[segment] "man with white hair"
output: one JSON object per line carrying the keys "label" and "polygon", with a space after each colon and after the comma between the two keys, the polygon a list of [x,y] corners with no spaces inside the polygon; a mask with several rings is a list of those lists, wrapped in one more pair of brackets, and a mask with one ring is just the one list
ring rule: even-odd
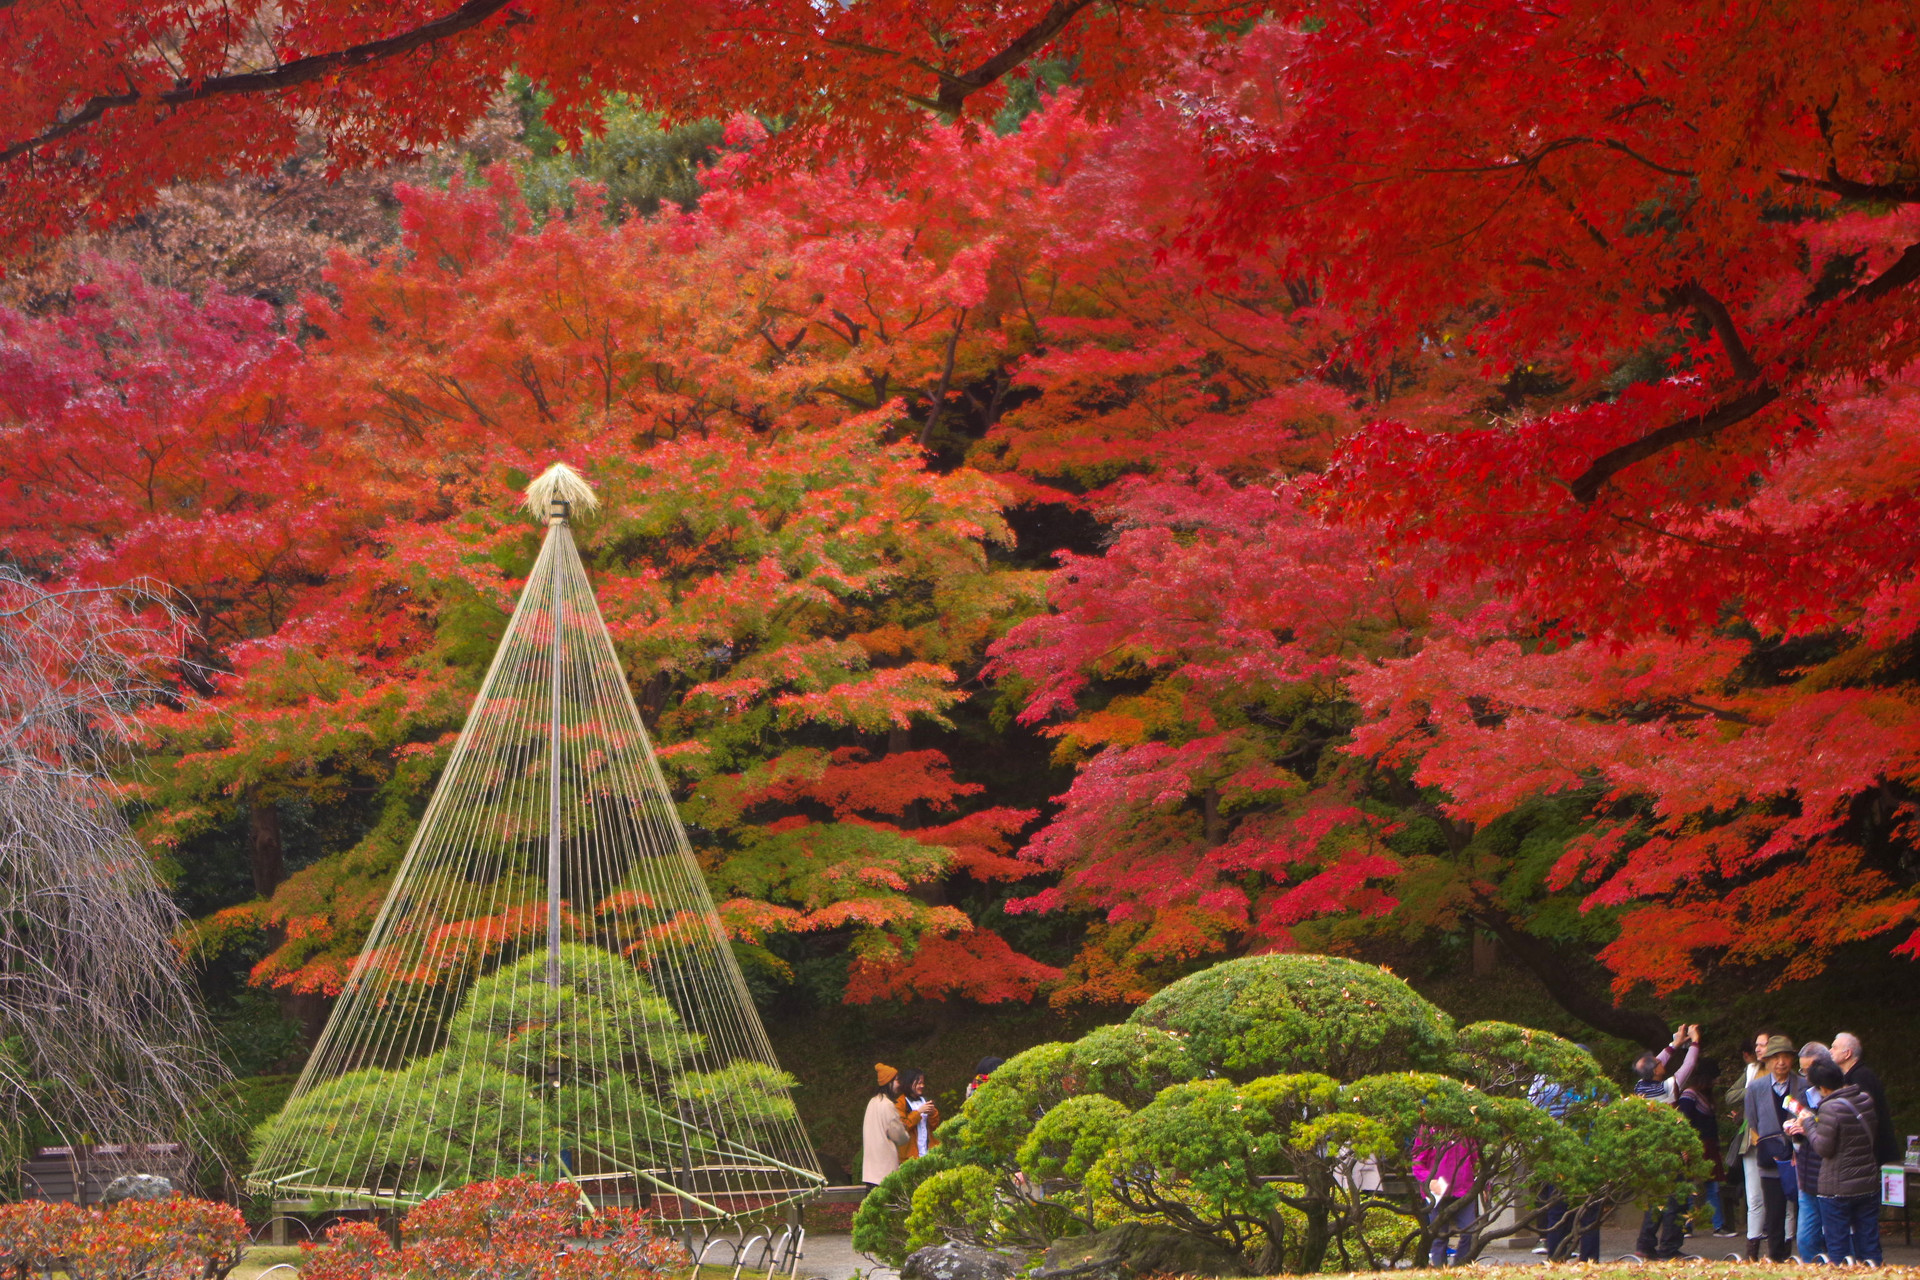
{"label": "man with white hair", "polygon": [[1844,1073],[1846,1084],[1858,1084],[1872,1099],[1876,1113],[1875,1156],[1883,1164],[1898,1164],[1904,1159],[1895,1133],[1892,1115],[1887,1103],[1884,1087],[1877,1075],[1862,1062],[1862,1046],[1858,1037],[1851,1032],[1841,1031],[1834,1036],[1831,1043],[1831,1057]]}

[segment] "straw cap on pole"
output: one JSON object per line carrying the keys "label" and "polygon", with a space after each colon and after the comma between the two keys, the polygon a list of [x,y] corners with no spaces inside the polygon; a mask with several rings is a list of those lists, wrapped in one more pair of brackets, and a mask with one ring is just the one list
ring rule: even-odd
{"label": "straw cap on pole", "polygon": [[599,502],[592,489],[580,474],[564,463],[555,463],[533,480],[526,490],[525,507],[535,519],[545,523],[565,522],[576,505],[587,512],[598,508]]}

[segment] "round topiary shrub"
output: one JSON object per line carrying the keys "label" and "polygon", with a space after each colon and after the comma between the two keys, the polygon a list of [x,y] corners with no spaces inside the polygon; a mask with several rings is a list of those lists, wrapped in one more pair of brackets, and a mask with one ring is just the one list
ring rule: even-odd
{"label": "round topiary shrub", "polygon": [[1136,1010],[1129,1022],[1183,1035],[1193,1063],[1240,1082],[1267,1075],[1319,1072],[1343,1081],[1396,1070],[1443,1071],[1452,1057],[1454,1030],[1451,1018],[1385,969],[1338,957],[1282,954],[1249,957],[1218,964],[1164,988]]}
{"label": "round topiary shrub", "polygon": [[1190,1054],[1185,1037],[1148,1026],[1125,1023],[1097,1028],[1072,1044],[1052,1043],[1036,1046],[1014,1056],[995,1071],[966,1103],[962,1116],[969,1149],[1000,1160],[1011,1160],[1039,1117],[1070,1098],[1098,1093],[1119,1100],[1131,1109],[1146,1105],[1166,1086],[1199,1077],[1205,1069]]}

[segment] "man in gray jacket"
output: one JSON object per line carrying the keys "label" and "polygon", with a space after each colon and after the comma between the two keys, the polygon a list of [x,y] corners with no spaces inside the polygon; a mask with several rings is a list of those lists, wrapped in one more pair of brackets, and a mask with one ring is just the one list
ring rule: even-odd
{"label": "man in gray jacket", "polygon": [[1779,1262],[1787,1261],[1786,1197],[1781,1181],[1782,1175],[1792,1178],[1791,1148],[1782,1125],[1790,1116],[1786,1100],[1804,1095],[1805,1082],[1795,1069],[1799,1063],[1795,1045],[1784,1036],[1770,1037],[1761,1056],[1763,1069],[1747,1086],[1744,1105],[1746,1127],[1754,1140],[1759,1161],[1765,1208],[1766,1238],[1769,1260]]}
{"label": "man in gray jacket", "polygon": [[1817,1060],[1808,1068],[1808,1080],[1825,1093],[1811,1131],[1811,1142],[1821,1158],[1818,1193],[1829,1260],[1878,1265],[1883,1261],[1878,1227],[1880,1166],[1875,1153],[1876,1110],[1871,1095],[1859,1084],[1847,1084],[1839,1066],[1830,1060]]}

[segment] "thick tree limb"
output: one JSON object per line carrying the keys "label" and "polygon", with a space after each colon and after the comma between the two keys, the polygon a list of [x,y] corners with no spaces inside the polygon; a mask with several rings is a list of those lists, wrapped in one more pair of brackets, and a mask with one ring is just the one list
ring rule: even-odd
{"label": "thick tree limb", "polygon": [[950,115],[957,114],[967,97],[995,82],[1019,66],[1058,35],[1079,12],[1090,6],[1093,0],[1055,0],[1039,21],[969,73],[959,76],[943,76],[941,89],[937,99],[938,109]]}
{"label": "thick tree limb", "polygon": [[[1625,469],[1680,444],[1709,438],[1763,410],[1781,397],[1785,389],[1777,380],[1754,385],[1711,409],[1655,430],[1644,437],[1598,455],[1568,486],[1574,498],[1583,504],[1591,504],[1608,481]],[[1909,245],[1896,262],[1872,280],[1849,293],[1834,306],[1833,319],[1819,332],[1824,332],[1855,309],[1874,303],[1920,281],[1920,243]],[[1783,363],[1789,372],[1798,372],[1807,364],[1808,351],[1819,339],[1818,331],[1798,344],[1800,351]],[[1740,340],[1729,316],[1722,343],[1730,334],[1736,343]],[[1719,332],[1719,324],[1709,311],[1703,311]],[[1736,348],[1728,347],[1730,360]],[[1748,368],[1754,363],[1749,355]]]}
{"label": "thick tree limb", "polygon": [[70,117],[32,137],[6,146],[0,153],[0,164],[65,138],[114,111],[144,102],[159,106],[177,106],[218,97],[272,92],[307,84],[333,74],[397,57],[472,29],[507,7],[513,0],[468,0],[450,13],[402,33],[329,52],[295,59],[268,71],[217,76],[178,84],[174,89],[151,95],[135,92],[94,96]]}
{"label": "thick tree limb", "polygon": [[1872,202],[1909,203],[1920,202],[1920,183],[1910,182],[1882,183],[1860,182],[1845,178],[1838,171],[1837,166],[1830,162],[1826,177],[1815,178],[1782,170],[1777,173],[1781,181],[1790,185],[1820,190],[1849,199]]}
{"label": "thick tree limb", "polygon": [[1577,977],[1574,964],[1554,946],[1517,927],[1508,915],[1492,907],[1477,909],[1470,918],[1494,934],[1514,958],[1534,974],[1557,1003],[1574,1016],[1597,1030],[1647,1047],[1667,1042],[1671,1030],[1656,1012],[1621,1007]]}
{"label": "thick tree limb", "polygon": [[1570,489],[1577,501],[1588,505],[1596,499],[1601,488],[1622,471],[1681,443],[1708,438],[1756,414],[1779,398],[1781,392],[1776,386],[1766,385],[1748,391],[1700,415],[1680,420],[1596,457],[1586,470],[1572,481]]}
{"label": "thick tree limb", "polygon": [[960,308],[947,343],[943,367],[933,394],[931,409],[919,435],[918,443],[923,449],[927,446],[935,428],[942,417],[954,367],[958,341],[961,335],[968,308]]}
{"label": "thick tree limb", "polygon": [[[997,81],[1022,64],[1055,37],[1083,10],[1095,0],[1055,0],[1040,20],[991,57],[969,72],[954,72],[899,51],[843,39],[825,38],[821,42],[831,48],[894,59],[923,71],[937,79],[940,86],[935,96],[905,95],[912,103],[951,117],[958,115],[967,98]],[[785,36],[803,36],[802,32],[780,31]]]}
{"label": "thick tree limb", "polygon": [[1723,303],[1696,280],[1690,282],[1682,294],[1685,301],[1711,325],[1736,375],[1745,383],[1757,378],[1760,372],[1745,344],[1731,315]]}

